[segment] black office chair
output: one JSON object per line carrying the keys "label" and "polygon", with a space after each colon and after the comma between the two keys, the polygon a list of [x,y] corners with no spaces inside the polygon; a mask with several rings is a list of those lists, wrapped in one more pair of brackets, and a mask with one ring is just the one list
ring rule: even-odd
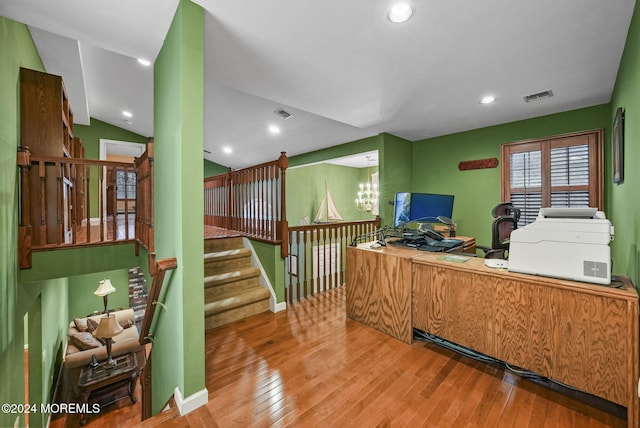
{"label": "black office chair", "polygon": [[509,202],[499,203],[492,211],[494,219],[492,226],[492,242],[491,247],[481,246],[476,247],[484,252],[484,258],[493,258],[506,259],[510,241],[510,235],[513,230],[517,229],[517,225],[520,217],[520,209],[515,207]]}

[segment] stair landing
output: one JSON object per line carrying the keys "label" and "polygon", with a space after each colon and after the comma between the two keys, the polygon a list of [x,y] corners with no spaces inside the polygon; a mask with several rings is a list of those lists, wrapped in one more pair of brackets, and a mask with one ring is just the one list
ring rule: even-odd
{"label": "stair landing", "polygon": [[209,330],[259,313],[269,311],[271,294],[269,290],[260,285],[260,271],[257,267],[252,266],[250,250],[242,246],[242,235],[224,229],[207,227],[208,238],[204,240],[205,284],[205,328]]}

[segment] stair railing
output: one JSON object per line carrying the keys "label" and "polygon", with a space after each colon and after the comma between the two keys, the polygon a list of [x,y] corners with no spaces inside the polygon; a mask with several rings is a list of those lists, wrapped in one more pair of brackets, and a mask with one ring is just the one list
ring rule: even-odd
{"label": "stair railing", "polygon": [[136,207],[135,230],[136,242],[146,248],[148,253],[152,255],[155,251],[154,240],[154,190],[154,147],[153,138],[150,138],[147,145],[147,149],[143,155],[135,160],[136,180]]}
{"label": "stair railing", "polygon": [[152,416],[152,358],[153,340],[154,342],[152,323],[153,322],[156,308],[159,305],[164,307],[163,303],[159,301],[166,273],[177,268],[177,262],[176,258],[168,258],[158,260],[155,265],[153,278],[148,297],[147,303],[139,337],[139,344],[146,347],[147,360],[143,369],[140,379],[142,390],[142,421]]}
{"label": "stair railing", "polygon": [[280,245],[282,256],[286,258],[288,232],[288,224],[286,220],[285,178],[288,160],[284,151],[277,160],[239,170],[231,171],[204,179],[204,211],[205,225],[214,226],[236,231],[246,236],[256,240]]}
{"label": "stair railing", "polygon": [[153,143],[144,155],[134,163],[63,157],[32,155],[27,147],[21,147],[16,157],[20,173],[20,222],[18,230],[19,267],[24,270],[32,267],[32,252],[62,248],[102,245],[131,242],[139,242],[153,254]]}
{"label": "stair railing", "polygon": [[285,300],[289,303],[315,295],[343,285],[345,280],[346,254],[346,248],[356,237],[371,233],[380,228],[380,217],[370,220],[289,227],[288,236],[288,254],[285,275]]}

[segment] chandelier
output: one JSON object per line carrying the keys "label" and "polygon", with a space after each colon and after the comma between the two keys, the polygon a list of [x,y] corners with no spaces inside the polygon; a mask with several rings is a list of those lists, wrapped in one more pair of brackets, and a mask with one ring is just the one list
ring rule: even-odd
{"label": "chandelier", "polygon": [[367,160],[367,182],[364,184],[359,184],[359,189],[357,193],[357,198],[355,199],[356,207],[359,211],[364,211],[371,212],[377,202],[379,193],[377,187],[377,185],[371,182],[371,176],[369,172],[369,164],[371,156],[366,156]]}

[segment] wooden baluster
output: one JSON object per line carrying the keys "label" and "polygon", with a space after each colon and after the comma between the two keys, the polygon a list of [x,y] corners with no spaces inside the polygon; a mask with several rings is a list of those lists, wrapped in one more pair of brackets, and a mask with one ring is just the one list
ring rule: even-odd
{"label": "wooden baluster", "polygon": [[135,237],[137,241],[143,241],[143,233],[141,225],[141,220],[143,215],[144,197],[145,199],[144,190],[144,183],[143,170],[142,165],[137,164],[138,160],[136,160],[136,165],[135,169],[136,175],[136,180],[135,215],[134,227]]}
{"label": "wooden baluster", "polygon": [[69,166],[69,169],[71,181],[71,223],[71,242],[76,245],[77,239],[77,228],[78,198],[78,194],[77,196],[79,186],[77,182],[77,167],[79,166],[72,162]]}
{"label": "wooden baluster", "polygon": [[336,237],[337,233],[337,226],[333,226],[331,230],[330,240],[331,244],[331,249],[333,253],[331,260],[330,266],[332,266],[331,271],[331,278],[330,287],[331,289],[335,288],[339,286],[338,281],[338,272],[340,265],[337,259],[340,252],[338,244]]}
{"label": "wooden baluster", "polygon": [[324,284],[323,292],[329,290],[331,287],[331,259],[333,250],[331,240],[331,231],[332,227],[328,226],[324,233],[324,243],[323,247],[324,257],[324,272],[325,274],[323,280]]}
{"label": "wooden baluster", "polygon": [[259,168],[252,170],[251,175],[251,186],[250,184],[251,192],[251,206],[253,207],[253,211],[251,215],[252,223],[252,235],[262,237],[259,230],[259,203],[260,203],[258,194],[259,178]]}
{"label": "wooden baluster", "polygon": [[256,220],[257,215],[254,202],[256,200],[255,196],[256,170],[250,170],[247,175],[248,175],[247,189],[248,195],[244,207],[249,207],[249,215],[247,216],[249,233],[255,237],[257,233]]}
{"label": "wooden baluster", "polygon": [[88,166],[84,168],[85,188],[85,205],[86,227],[86,242],[89,243],[91,242],[91,188],[91,182],[90,178],[91,174],[91,168]]}
{"label": "wooden baluster", "polygon": [[301,265],[303,269],[302,283],[300,289],[297,294],[297,300],[299,300],[307,295],[306,291],[309,285],[308,278],[308,269],[309,263],[312,259],[312,254],[311,250],[312,246],[310,242],[309,235],[310,232],[305,230],[303,233],[303,241],[302,250],[304,255],[304,259]]}
{"label": "wooden baluster", "polygon": [[340,257],[337,257],[337,264],[336,268],[338,272],[337,279],[338,277],[338,287],[341,287],[344,283],[344,273],[345,263],[343,263],[345,256],[346,249],[349,244],[345,239],[344,230],[344,226],[340,225],[337,231],[338,237],[337,236],[338,244],[340,251]]}
{"label": "wooden baluster", "polygon": [[[116,169],[110,166],[108,174],[108,179],[113,189],[112,196],[112,208],[113,206],[111,217],[111,240],[115,241],[117,238],[117,217],[118,211],[117,200],[118,202],[117,196],[118,190],[116,173]],[[125,172],[125,183],[126,181],[126,170]]]}
{"label": "wooden baluster", "polygon": [[105,220],[104,215],[106,208],[104,205],[105,198],[106,182],[105,180],[106,166],[101,166],[99,169],[99,216],[99,223],[100,241],[103,242],[104,240],[104,230]]}
{"label": "wooden baluster", "polygon": [[21,198],[20,223],[18,231],[19,265],[21,269],[32,268],[32,238],[30,180],[30,172],[31,168],[30,151],[27,147],[20,147],[17,156],[17,163],[20,169],[21,191]]}
{"label": "wooden baluster", "polygon": [[38,170],[40,181],[40,191],[39,206],[41,215],[40,216],[40,226],[39,230],[40,240],[39,242],[42,247],[46,246],[47,242],[47,223],[46,188],[46,171],[44,161],[38,161]]}
{"label": "wooden baluster", "polygon": [[[285,302],[291,303],[293,288],[294,290],[294,283],[296,280],[296,276],[293,275],[293,271],[299,273],[297,264],[293,269],[293,260],[294,262],[293,256],[291,256],[289,264],[289,275],[288,273],[290,279],[288,285],[285,285]],[[289,254],[292,255],[293,253],[294,243],[294,239],[291,235],[289,243],[290,242]],[[296,263],[298,258],[296,255],[295,261]]]}
{"label": "wooden baluster", "polygon": [[[128,237],[128,200],[129,196],[128,187],[128,182],[129,178],[128,176],[129,172],[128,168],[123,170],[124,178],[124,223],[125,231],[124,236],[126,240]],[[115,222],[116,224],[114,230],[119,234],[119,228],[117,222],[117,217],[118,213],[116,208],[116,217]],[[114,239],[119,239],[120,235],[119,237],[114,236]],[[117,196],[116,199],[117,201]]]}
{"label": "wooden baluster", "polygon": [[263,203],[265,211],[263,218],[263,229],[268,240],[275,240],[276,232],[275,225],[273,221],[275,217],[276,213],[274,209],[275,207],[273,199],[273,192],[270,191],[273,181],[273,166],[268,166],[263,169],[263,183],[262,185],[263,193],[262,197],[265,203]]}
{"label": "wooden baluster", "polygon": [[327,226],[323,231],[323,243],[322,247],[323,251],[323,268],[324,272],[322,284],[322,292],[327,291],[330,285],[331,266],[330,268],[331,253],[330,232],[330,226]]}
{"label": "wooden baluster", "polygon": [[[280,236],[276,235],[276,239],[284,240],[288,235],[287,231],[288,227],[286,212],[286,170],[288,167],[288,159],[285,152],[281,152],[278,162],[278,168],[276,171],[276,177],[279,177],[280,186],[279,186],[279,214],[277,220],[281,226],[276,229],[280,232]],[[287,248],[286,244],[284,241],[281,246],[281,250]]]}
{"label": "wooden baluster", "polygon": [[242,197],[242,203],[239,207],[241,211],[244,222],[243,230],[249,234],[251,234],[250,225],[250,217],[246,215],[246,211],[247,203],[249,200],[250,188],[250,184],[249,171],[245,171],[243,179],[244,179],[243,183],[243,187],[244,191]]}
{"label": "wooden baluster", "polygon": [[264,205],[266,202],[262,197],[262,180],[263,176],[264,168],[260,168],[256,170],[255,195],[257,203],[255,216],[256,220],[256,232],[262,239],[267,239],[266,233],[266,229],[263,222],[265,213],[264,212]]}
{"label": "wooden baluster", "polygon": [[57,206],[56,219],[58,227],[56,235],[56,242],[53,244],[61,244],[66,242],[65,235],[65,226],[64,222],[65,212],[65,206],[64,202],[65,194],[65,188],[63,164],[59,163],[54,163],[54,168],[56,176],[56,200]]}

